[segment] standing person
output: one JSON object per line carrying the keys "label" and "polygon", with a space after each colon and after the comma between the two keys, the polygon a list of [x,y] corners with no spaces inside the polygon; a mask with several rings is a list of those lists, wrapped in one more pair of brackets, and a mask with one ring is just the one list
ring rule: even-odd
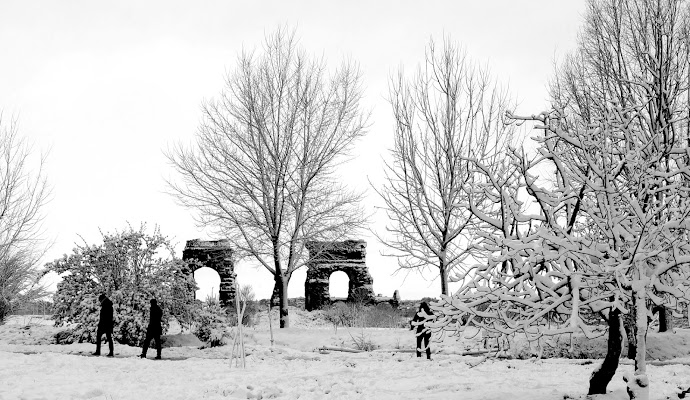
{"label": "standing person", "polygon": [[109,345],[109,350],[108,357],[114,357],[114,347],[112,338],[113,326],[113,305],[111,301],[104,293],[99,296],[99,301],[101,306],[99,322],[97,330],[96,350],[93,355],[99,356],[100,352],[102,335],[105,334]]}
{"label": "standing person", "polygon": [[[421,350],[426,347],[426,353],[427,359],[430,359],[430,350],[429,343],[431,336],[431,330],[424,324],[426,317],[419,314],[423,311],[426,315],[430,316],[434,315],[426,302],[421,302],[419,309],[410,323],[410,330],[412,330],[416,327],[416,351],[417,357],[421,357]],[[425,347],[421,347],[423,343]]]}
{"label": "standing person", "polygon": [[162,325],[161,327],[162,312],[161,308],[157,304],[157,299],[150,299],[151,306],[150,309],[150,319],[142,351],[141,358],[146,358],[146,355],[149,345],[151,339],[155,339],[156,345],[157,355],[154,359],[161,359],[161,343]]}

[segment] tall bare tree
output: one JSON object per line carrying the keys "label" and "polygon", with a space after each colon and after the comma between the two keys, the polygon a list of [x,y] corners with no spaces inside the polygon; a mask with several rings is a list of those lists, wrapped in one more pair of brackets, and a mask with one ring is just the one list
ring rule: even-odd
{"label": "tall bare tree", "polygon": [[282,28],[267,36],[260,55],[244,52],[239,57],[237,68],[227,77],[225,89],[218,99],[202,104],[204,119],[197,133],[195,145],[188,148],[177,146],[167,156],[182,178],[181,182],[170,182],[174,195],[184,205],[198,211],[198,224],[218,227],[218,232],[231,240],[239,257],[251,257],[273,274],[280,297],[280,327],[289,327],[287,286],[293,272],[306,262],[305,242],[312,240],[334,240],[363,227],[366,217],[360,206],[361,194],[348,190],[337,180],[336,167],[346,160],[353,143],[365,134],[368,116],[361,108],[362,89],[358,67],[346,60],[336,70],[329,72],[323,59],[310,58],[299,46],[294,31]]}
{"label": "tall bare tree", "polygon": [[448,273],[459,267],[469,253],[467,235],[472,221],[463,187],[469,180],[468,157],[484,159],[500,154],[514,132],[514,126],[504,124],[502,120],[509,105],[508,93],[494,81],[487,70],[472,62],[458,45],[446,39],[439,50],[431,40],[426,51],[425,60],[412,78],[406,79],[402,70],[391,80],[389,98],[396,123],[394,147],[391,152],[392,162],[386,164],[386,185],[377,191],[385,204],[384,208],[391,222],[385,235],[378,235],[391,251],[388,255],[398,258],[399,269],[438,269],[442,294],[448,294]]}
{"label": "tall bare tree", "polygon": [[37,263],[45,251],[42,210],[49,196],[49,190],[44,171],[44,157],[39,157],[36,169],[31,170],[31,158],[32,150],[26,141],[18,136],[16,120],[7,122],[0,116],[0,323],[18,301],[28,301],[37,299],[46,294],[44,287],[37,282],[40,277]]}

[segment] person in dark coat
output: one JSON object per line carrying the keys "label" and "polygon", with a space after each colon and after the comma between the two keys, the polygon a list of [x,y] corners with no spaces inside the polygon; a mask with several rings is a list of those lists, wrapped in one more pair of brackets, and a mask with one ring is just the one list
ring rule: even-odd
{"label": "person in dark coat", "polygon": [[97,330],[96,350],[92,355],[100,355],[101,340],[104,333],[109,345],[109,350],[108,357],[114,357],[114,347],[112,338],[113,326],[113,304],[109,298],[104,294],[99,295],[99,301],[101,306],[99,322]]}
{"label": "person in dark coat", "polygon": [[139,356],[146,359],[146,355],[151,339],[155,339],[156,345],[157,355],[154,359],[161,359],[161,340],[162,328],[161,324],[162,316],[162,310],[158,305],[156,299],[150,299],[150,319],[145,340],[143,346],[142,354]]}
{"label": "person in dark coat", "polygon": [[419,309],[410,323],[410,330],[416,329],[416,351],[417,357],[421,357],[421,350],[425,348],[427,359],[430,359],[431,350],[430,352],[429,342],[431,337],[431,332],[429,328],[425,327],[424,323],[427,318],[419,313],[422,313],[429,316],[434,315],[426,302],[421,302]]}

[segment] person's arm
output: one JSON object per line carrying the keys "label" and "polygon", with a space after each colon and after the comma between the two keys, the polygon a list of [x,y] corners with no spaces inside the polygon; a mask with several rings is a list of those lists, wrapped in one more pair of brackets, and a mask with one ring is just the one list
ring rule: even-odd
{"label": "person's arm", "polygon": [[410,330],[413,330],[418,327],[414,323],[420,320],[420,318],[416,312],[412,320],[410,320]]}

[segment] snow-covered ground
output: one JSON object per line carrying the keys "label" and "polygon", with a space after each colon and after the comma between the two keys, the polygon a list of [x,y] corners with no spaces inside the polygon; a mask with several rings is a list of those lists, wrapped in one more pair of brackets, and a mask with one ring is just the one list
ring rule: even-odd
{"label": "snow-covered ground", "polygon": [[[164,348],[162,361],[152,361],[155,351],[150,351],[148,360],[137,359],[140,349],[116,344],[116,358],[84,356],[95,349],[92,344],[50,345],[52,335],[60,329],[51,326],[52,321],[36,318],[14,317],[0,328],[0,399],[222,399],[272,398],[287,399],[558,399],[585,398],[590,374],[599,361],[578,359],[502,360],[453,354],[478,345],[479,338],[458,341],[447,339],[434,347],[442,352],[433,354],[431,362],[400,350],[414,347],[413,333],[403,329],[334,329],[317,320],[310,313],[290,311],[294,327],[282,330],[274,329],[274,342],[272,347],[266,320],[245,331],[248,355],[245,370],[230,364],[230,346],[200,350],[196,346]],[[679,388],[690,388],[690,365],[672,364],[660,366],[649,365],[652,399],[678,399]],[[353,347],[352,340],[362,335],[377,344],[382,351],[359,353],[332,352],[323,355],[317,349],[322,346]],[[599,398],[627,399],[622,374],[633,370],[633,366],[629,363],[620,366],[609,387],[612,393]],[[675,361],[688,362],[690,331],[676,333],[682,340],[671,341],[676,347],[687,343],[687,348],[674,349],[686,357]]]}

